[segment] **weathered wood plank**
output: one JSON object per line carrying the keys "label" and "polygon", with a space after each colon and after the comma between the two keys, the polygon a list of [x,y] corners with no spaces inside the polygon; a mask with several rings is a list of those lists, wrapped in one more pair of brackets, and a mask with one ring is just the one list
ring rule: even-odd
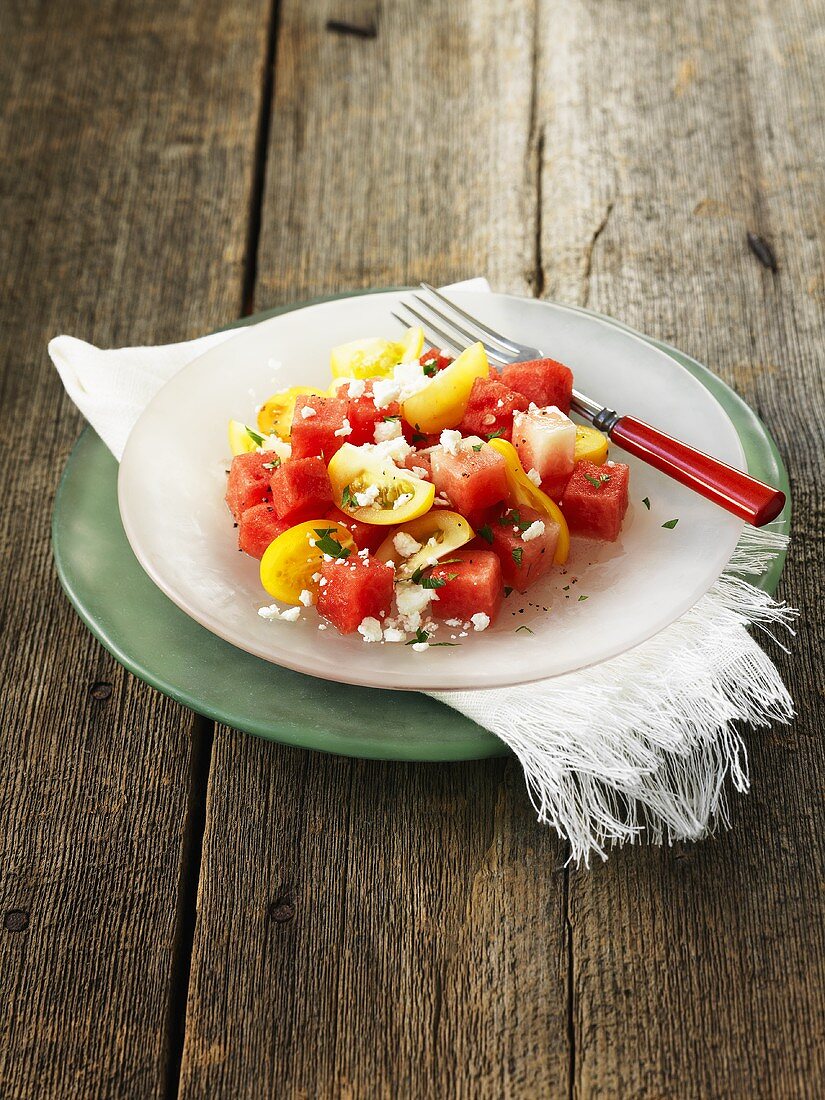
{"label": "weathered wood plank", "polygon": [[[535,824],[517,768],[499,761],[452,767],[369,763],[297,753],[219,730],[215,739],[182,1077],[183,1095],[490,1097],[567,1095],[568,1069],[564,885],[558,840]],[[420,4],[409,1],[380,8],[377,39],[328,32],[329,17],[363,26],[375,13],[364,5],[289,2],[282,7],[256,306],[347,287],[401,283],[425,277],[444,281],[488,269],[502,288],[528,293],[535,270],[535,157],[531,137],[532,7],[528,4]]]}
{"label": "weathered wood plank", "polygon": [[2,754],[0,776],[0,1095],[11,1097],[162,1096],[176,1034],[174,972],[181,961],[180,880],[186,875],[185,836],[199,763],[191,716],[127,676],[89,636],[59,591],[49,551],[49,518],[58,473],[81,426],[45,356],[46,339],[61,329],[107,344],[183,338],[230,318],[240,309],[247,201],[252,183],[255,127],[268,5],[252,0],[243,4],[83,3],[0,6],[0,312],[5,506],[0,517],[3,635],[0,659]]}
{"label": "weathered wood plank", "polygon": [[[784,5],[742,1],[727,5],[619,3],[541,5],[538,113],[544,136],[542,252],[547,293],[610,313],[678,345],[710,364],[759,410],[778,440],[790,466],[795,500],[795,541],[783,587],[788,600],[807,609],[791,659],[778,654],[801,713],[792,730],[749,734],[754,791],[733,804],[734,831],[702,845],[655,852],[640,848],[615,854],[606,867],[570,877],[570,916],[574,970],[575,1094],[579,1096],[681,1096],[791,1097],[818,1094],[825,1080],[821,1036],[825,1032],[822,865],[822,625],[814,609],[821,603],[823,507],[821,463],[825,409],[821,368],[822,290],[823,130],[821,4],[800,1]],[[762,268],[745,244],[749,228],[773,241],[779,260],[778,275]]]}

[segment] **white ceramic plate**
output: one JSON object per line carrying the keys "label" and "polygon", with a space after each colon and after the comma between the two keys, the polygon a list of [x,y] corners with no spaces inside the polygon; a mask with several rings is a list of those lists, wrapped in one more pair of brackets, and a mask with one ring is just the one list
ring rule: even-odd
{"label": "white ceramic plate", "polygon": [[[368,335],[395,335],[401,330],[389,313],[399,294],[388,292],[313,305],[243,329],[177,374],[151,402],[130,436],[119,471],[119,502],[124,527],[136,556],[155,583],[192,618],[225,640],[266,660],[318,677],[373,687],[414,690],[451,690],[508,686],[568,672],[599,662],[632,648],[675,621],[710,588],[729,559],[744,524],[614,447],[612,458],[629,462],[631,502],[619,542],[609,545],[574,539],[569,564],[521,597],[512,593],[495,628],[469,636],[454,648],[438,647],[419,654],[401,644],[376,644],[318,629],[318,615],[309,608],[296,623],[263,621],[256,609],[271,602],[259,583],[257,562],[238,552],[232,521],[223,499],[229,456],[226,432],[229,418],[254,423],[254,410],[271,392],[295,384],[329,386],[329,350],[333,345]],[[454,292],[453,299],[493,327],[570,365],[577,388],[607,405],[638,416],[740,469],[746,468],[738,436],[728,416],[709,392],[673,359],[636,336],[588,314],[554,304],[496,294]],[[450,631],[442,625],[437,637],[448,641]],[[673,518],[679,521],[674,530],[661,527]]]}

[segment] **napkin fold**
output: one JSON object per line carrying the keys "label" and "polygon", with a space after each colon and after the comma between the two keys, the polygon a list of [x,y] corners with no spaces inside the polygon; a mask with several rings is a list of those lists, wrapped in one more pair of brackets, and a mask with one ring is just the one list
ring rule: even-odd
{"label": "napkin fold", "polygon": [[[428,693],[494,733],[512,749],[523,767],[528,793],[540,821],[550,824],[569,842],[572,861],[587,864],[595,853],[605,858],[611,845],[642,840],[657,843],[699,839],[728,821],[726,784],[743,793],[749,785],[746,747],[739,726],[761,727],[793,718],[793,703],[774,664],[753,638],[748,628],[768,631],[776,624],[791,630],[795,612],[750,583],[788,543],[776,530],[746,528],[729,565],[711,590],[675,623],[630,652],[584,670],[515,688]],[[68,395],[119,461],[131,430],[150,400],[174,374],[215,345],[238,335],[235,329],[172,345],[104,350],[68,335],[57,336],[47,347]],[[444,288],[490,291],[487,279],[473,279]]]}

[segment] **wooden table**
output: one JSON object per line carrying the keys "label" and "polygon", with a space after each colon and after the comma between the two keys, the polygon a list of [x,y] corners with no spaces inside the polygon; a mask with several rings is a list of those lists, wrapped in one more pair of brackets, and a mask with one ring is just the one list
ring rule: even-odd
{"label": "wooden table", "polygon": [[[72,4],[13,2],[0,5],[0,313],[4,468],[0,917],[0,1097],[618,1097],[802,1097],[825,1093],[822,674],[823,446],[824,6],[815,0],[706,2],[467,0],[311,0],[76,0]],[[624,849],[588,873],[565,869],[565,844],[534,822],[517,765],[503,760],[448,766],[382,764],[298,752],[210,725],[128,676],[87,633],[59,590],[49,552],[49,520],[57,478],[82,425],[46,358],[46,339],[63,330],[105,346],[183,340],[267,306],[349,288],[459,279],[482,272],[501,290],[589,305],[681,347],[721,373],[763,416],[791,466],[796,534],[782,595],[806,610],[791,657],[772,646],[800,709],[794,727],[749,733],[753,793],[731,799],[732,830],[696,846]],[[772,243],[779,270],[763,266],[745,243],[748,230]]]}

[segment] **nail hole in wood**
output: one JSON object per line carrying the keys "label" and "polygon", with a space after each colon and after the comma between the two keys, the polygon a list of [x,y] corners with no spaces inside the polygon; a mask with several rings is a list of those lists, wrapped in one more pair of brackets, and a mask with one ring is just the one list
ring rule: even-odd
{"label": "nail hole in wood", "polygon": [[29,914],[26,910],[20,909],[13,909],[5,913],[3,922],[6,930],[12,932],[20,932],[25,930],[29,924]]}
{"label": "nail hole in wood", "polygon": [[89,690],[91,697],[97,700],[105,700],[111,696],[113,688],[111,682],[101,681],[95,681],[91,686]]}
{"label": "nail hole in wood", "polygon": [[295,914],[295,907],[291,898],[286,895],[275,900],[269,907],[269,913],[270,919],[277,923],[286,923],[292,920]]}
{"label": "nail hole in wood", "polygon": [[771,245],[760,236],[748,230],[747,237],[747,242],[751,251],[762,265],[764,267],[776,273],[778,269],[777,260]]}
{"label": "nail hole in wood", "polygon": [[358,37],[365,39],[376,39],[378,32],[376,24],[369,24],[365,26],[357,25],[344,21],[329,19],[326,24],[327,31],[333,33]]}

